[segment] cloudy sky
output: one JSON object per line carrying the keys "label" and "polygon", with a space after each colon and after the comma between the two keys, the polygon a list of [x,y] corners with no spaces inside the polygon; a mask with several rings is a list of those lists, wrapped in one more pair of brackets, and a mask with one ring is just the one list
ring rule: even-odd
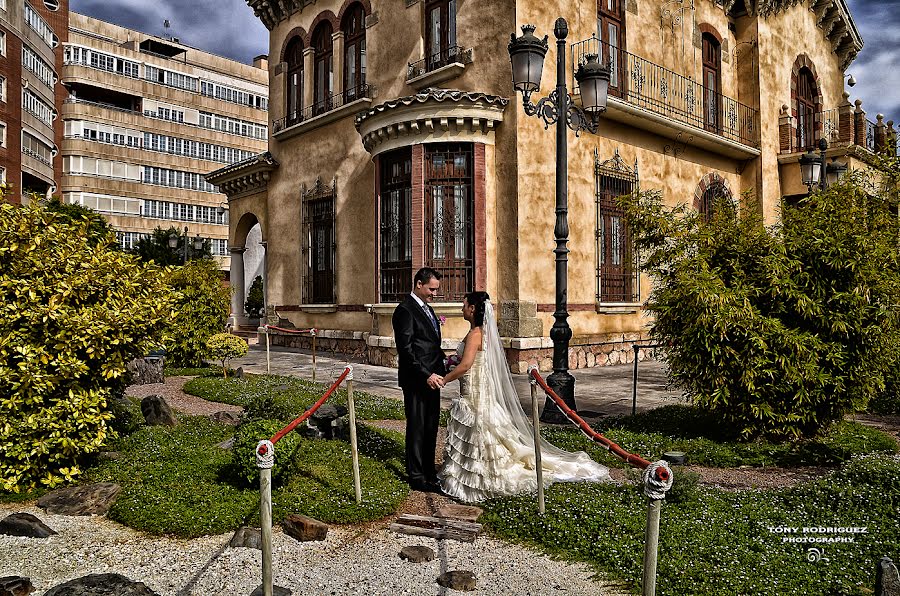
{"label": "cloudy sky", "polygon": [[[243,0],[125,0],[70,0],[71,10],[149,33],[160,35],[164,33],[163,23],[167,18],[171,25],[169,32],[188,45],[248,63],[257,55],[268,53],[268,32]],[[868,117],[873,120],[879,111],[895,121],[900,121],[900,86],[894,77],[900,78],[900,0],[847,0],[865,43],[865,48],[849,70],[856,78],[859,84],[850,90],[853,99],[861,98]]]}

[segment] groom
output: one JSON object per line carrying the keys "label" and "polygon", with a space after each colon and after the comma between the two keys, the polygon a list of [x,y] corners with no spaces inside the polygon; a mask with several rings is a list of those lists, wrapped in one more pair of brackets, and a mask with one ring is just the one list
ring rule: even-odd
{"label": "groom", "polygon": [[403,391],[406,417],[406,469],[410,486],[413,490],[441,493],[435,468],[435,455],[440,406],[440,390],[445,372],[444,354],[441,348],[440,325],[430,305],[440,288],[441,273],[429,267],[424,267],[415,274],[412,293],[401,302],[393,313],[392,322],[399,359],[398,382]]}

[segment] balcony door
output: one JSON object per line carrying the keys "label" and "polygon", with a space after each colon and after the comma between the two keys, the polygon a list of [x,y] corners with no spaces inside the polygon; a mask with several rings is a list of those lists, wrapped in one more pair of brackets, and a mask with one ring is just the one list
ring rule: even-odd
{"label": "balcony door", "polygon": [[602,64],[609,64],[611,69],[610,76],[609,93],[619,97],[625,97],[625,79],[624,70],[626,66],[625,61],[625,29],[624,0],[598,0],[597,35],[601,43],[600,59]]}
{"label": "balcony door", "polygon": [[314,95],[313,116],[318,115],[330,110],[333,90],[333,49],[332,26],[327,22],[322,22],[315,30],[312,41],[315,53],[314,64]]}
{"label": "balcony door", "polygon": [[426,22],[425,27],[426,67],[427,71],[431,71],[456,61],[457,51],[456,24],[456,0],[426,0],[425,5]]}
{"label": "balcony door", "polygon": [[719,134],[721,130],[721,107],[720,103],[721,93],[721,47],[717,39],[709,33],[704,33],[702,37],[703,69],[703,81],[704,127],[709,131]]}
{"label": "balcony door", "polygon": [[797,100],[797,151],[804,151],[815,148],[815,116],[819,109],[817,102],[818,93],[815,77],[809,69],[805,67],[800,70],[798,77]]}

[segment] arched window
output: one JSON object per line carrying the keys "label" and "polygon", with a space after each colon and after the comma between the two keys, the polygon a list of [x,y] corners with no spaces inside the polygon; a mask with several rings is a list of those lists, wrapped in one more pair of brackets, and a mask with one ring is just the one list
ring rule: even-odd
{"label": "arched window", "polygon": [[728,189],[724,180],[718,177],[716,177],[709,181],[699,200],[698,210],[704,223],[709,223],[713,218],[715,211],[715,205],[722,199],[731,199],[732,195]]}
{"label": "arched window", "polygon": [[291,40],[287,47],[285,59],[287,66],[286,101],[286,118],[288,126],[299,122],[302,107],[303,87],[303,43],[301,38],[298,36]]}
{"label": "arched window", "polygon": [[813,149],[816,143],[815,115],[819,110],[817,99],[819,94],[815,77],[809,67],[804,67],[799,70],[797,81],[797,104],[796,108],[797,120],[797,151]]}
{"label": "arched window", "polygon": [[342,24],[342,30],[344,34],[345,45],[344,56],[344,101],[348,102],[364,96],[366,61],[365,12],[361,4],[355,4],[347,11]]}
{"label": "arched window", "polygon": [[721,110],[720,102],[721,92],[721,46],[715,36],[710,33],[703,33],[702,38],[703,72],[704,125],[707,130],[719,133],[721,126],[720,118]]}
{"label": "arched window", "polygon": [[333,49],[332,28],[329,22],[322,22],[317,27],[312,38],[312,45],[314,49],[314,96],[313,115],[323,114],[331,109],[331,98],[333,87]]}

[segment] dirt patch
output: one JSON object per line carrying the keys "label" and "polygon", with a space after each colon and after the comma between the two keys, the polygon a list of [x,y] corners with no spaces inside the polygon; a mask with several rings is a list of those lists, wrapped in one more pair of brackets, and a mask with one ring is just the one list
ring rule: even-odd
{"label": "dirt patch", "polygon": [[223,411],[241,413],[244,409],[239,406],[213,402],[191,395],[187,394],[182,390],[185,383],[193,377],[172,376],[166,378],[164,383],[129,386],[126,390],[126,395],[140,399],[150,395],[159,395],[163,397],[169,406],[181,413],[189,415],[204,416]]}

